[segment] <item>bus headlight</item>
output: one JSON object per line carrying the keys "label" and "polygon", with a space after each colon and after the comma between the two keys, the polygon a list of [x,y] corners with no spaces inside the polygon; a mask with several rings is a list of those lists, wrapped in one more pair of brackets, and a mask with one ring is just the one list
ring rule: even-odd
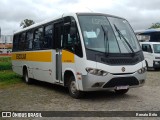
{"label": "bus headlight", "polygon": [[138,70],[139,75],[140,74],[142,74],[146,72],[147,71],[147,67],[144,67]]}
{"label": "bus headlight", "polygon": [[109,73],[103,70],[92,68],[86,68],[86,71],[91,74],[99,76],[105,76]]}

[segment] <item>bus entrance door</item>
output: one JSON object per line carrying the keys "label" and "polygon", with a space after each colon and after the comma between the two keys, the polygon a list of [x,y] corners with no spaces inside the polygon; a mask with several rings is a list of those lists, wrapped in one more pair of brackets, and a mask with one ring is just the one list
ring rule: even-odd
{"label": "bus entrance door", "polygon": [[56,60],[55,65],[56,63],[55,67],[56,66],[55,70],[56,72],[56,82],[58,83],[62,83],[62,62],[61,57],[62,59],[62,53],[61,44],[63,37],[62,26],[62,22],[58,22],[60,23],[56,23],[54,26],[54,37],[56,49],[56,55],[55,56]]}

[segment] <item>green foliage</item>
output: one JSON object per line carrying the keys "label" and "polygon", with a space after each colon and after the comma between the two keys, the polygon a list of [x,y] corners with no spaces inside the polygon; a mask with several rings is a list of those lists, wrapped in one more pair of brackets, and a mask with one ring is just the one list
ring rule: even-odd
{"label": "green foliage", "polygon": [[4,71],[0,71],[0,82],[13,79],[21,78],[21,77],[12,71],[11,70],[8,70]]}
{"label": "green foliage", "polygon": [[160,28],[160,23],[152,23],[152,26],[148,29],[151,29],[154,28],[152,29],[156,28]]}
{"label": "green foliage", "polygon": [[0,62],[10,62],[11,60],[11,58],[9,57],[0,57]]}
{"label": "green foliage", "polygon": [[22,82],[21,78],[22,77],[18,75],[11,70],[12,69],[11,64],[11,58],[9,57],[0,57],[0,88],[6,87],[7,86],[16,84]]}
{"label": "green foliage", "polygon": [[21,77],[22,76],[17,75],[17,74],[10,70],[6,70],[8,71],[0,71],[0,88],[2,88],[6,87],[10,85],[15,85],[13,84],[21,83],[22,82]]}
{"label": "green foliage", "polygon": [[3,70],[11,70],[12,68],[11,62],[11,58],[9,57],[0,57],[0,71]]}
{"label": "green foliage", "polygon": [[21,25],[24,29],[25,28],[31,25],[35,24],[36,23],[32,20],[27,19],[23,20],[20,24],[20,27]]}

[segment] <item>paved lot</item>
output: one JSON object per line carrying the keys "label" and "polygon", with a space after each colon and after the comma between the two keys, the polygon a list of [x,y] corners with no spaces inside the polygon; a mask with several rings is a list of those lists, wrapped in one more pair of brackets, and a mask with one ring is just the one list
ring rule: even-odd
{"label": "paved lot", "polygon": [[[100,92],[91,92],[87,94],[86,95],[84,99],[79,99],[81,100],[71,98],[68,94],[68,90],[62,87],[46,83],[40,82],[36,82],[32,85],[27,85],[24,83],[18,84],[12,87],[4,89],[0,89],[0,111],[63,111],[61,110],[66,111],[64,110],[71,111],[80,111],[78,110],[85,111],[160,111],[160,71],[148,71],[146,83],[143,87],[139,88],[130,89],[130,91],[125,95],[119,96],[110,91]],[[71,118],[63,118],[64,120],[67,119],[69,120]],[[86,119],[90,120],[93,118],[87,118]],[[96,118],[99,119],[106,119],[104,118]],[[153,118],[151,119],[156,119],[158,120],[158,118]],[[130,119],[128,118],[121,118],[124,119]],[[55,118],[58,119],[62,119],[60,118]],[[80,119],[84,119],[82,118],[77,118]],[[109,119],[113,119],[111,118],[106,118]],[[118,119],[120,118],[115,118]]]}

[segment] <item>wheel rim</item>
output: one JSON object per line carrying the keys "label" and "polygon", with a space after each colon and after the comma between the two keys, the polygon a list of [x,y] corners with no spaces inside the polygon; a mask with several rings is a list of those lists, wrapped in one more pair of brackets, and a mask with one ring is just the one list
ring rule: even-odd
{"label": "wheel rim", "polygon": [[77,90],[75,81],[72,81],[70,85],[70,89],[72,93],[72,94],[76,94]]}

